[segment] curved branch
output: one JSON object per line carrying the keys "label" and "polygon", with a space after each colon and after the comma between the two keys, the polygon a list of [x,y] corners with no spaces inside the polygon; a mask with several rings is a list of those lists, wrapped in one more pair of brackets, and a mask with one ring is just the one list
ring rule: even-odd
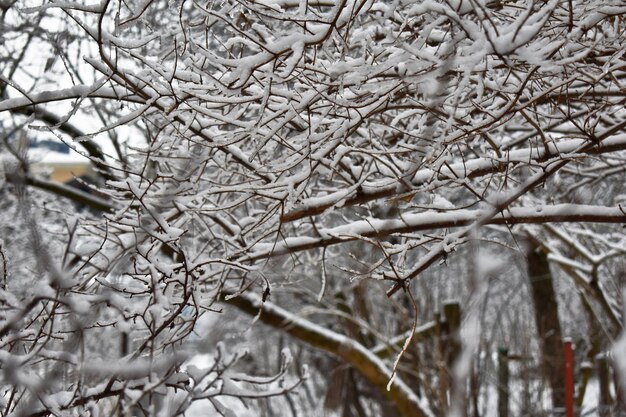
{"label": "curved branch", "polygon": [[396,406],[400,416],[409,417],[424,417],[432,415],[425,401],[421,400],[401,379],[396,378],[388,391],[386,387],[392,372],[382,360],[358,342],[345,336],[322,327],[310,321],[297,316],[271,303],[249,294],[243,294],[228,300],[228,303],[253,316],[260,313],[260,320],[267,325],[276,328],[313,347],[338,357],[344,360],[358,371]]}

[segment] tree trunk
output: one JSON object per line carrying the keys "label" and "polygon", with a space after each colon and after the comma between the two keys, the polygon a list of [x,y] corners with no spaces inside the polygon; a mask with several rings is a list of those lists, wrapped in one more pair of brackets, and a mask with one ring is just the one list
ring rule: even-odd
{"label": "tree trunk", "polygon": [[547,255],[533,246],[527,255],[528,275],[534,307],[535,319],[539,340],[541,365],[543,373],[551,388],[553,408],[563,408],[565,404],[564,361],[562,350],[563,343],[561,329],[558,314],[558,304],[553,284],[553,278],[550,271]]}

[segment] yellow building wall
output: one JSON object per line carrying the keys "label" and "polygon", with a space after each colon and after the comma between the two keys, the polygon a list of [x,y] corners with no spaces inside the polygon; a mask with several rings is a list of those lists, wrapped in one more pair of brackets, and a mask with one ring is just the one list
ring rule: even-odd
{"label": "yellow building wall", "polygon": [[69,181],[76,177],[79,177],[83,175],[88,175],[92,173],[91,165],[88,163],[64,164],[47,164],[49,163],[36,164],[33,171],[40,171],[48,176],[50,180],[61,183],[64,183]]}

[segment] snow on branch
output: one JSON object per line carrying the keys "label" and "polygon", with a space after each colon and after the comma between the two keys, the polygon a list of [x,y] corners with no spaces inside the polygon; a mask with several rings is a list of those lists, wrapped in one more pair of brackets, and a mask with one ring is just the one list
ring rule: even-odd
{"label": "snow on branch", "polygon": [[251,315],[259,315],[260,321],[275,328],[282,330],[293,337],[316,348],[341,358],[357,370],[392,401],[402,416],[407,417],[411,416],[422,417],[431,416],[430,408],[425,400],[420,398],[398,376],[388,391],[386,387],[393,371],[374,353],[353,339],[325,328],[269,302],[264,301],[248,292],[231,298],[227,301]]}
{"label": "snow on branch", "polygon": [[[585,151],[585,155],[570,154],[586,142],[583,140],[572,140],[549,143],[545,149],[536,147],[511,151],[500,157],[487,157],[477,158],[451,164],[444,164],[436,168],[425,168],[416,172],[410,184],[416,188],[437,180],[441,181],[450,180],[479,178],[488,175],[507,171],[513,166],[519,163],[541,163],[554,158],[579,158],[588,155],[597,155],[613,153],[617,151],[626,150],[626,135],[620,134],[604,140],[602,143]],[[343,207],[357,205],[384,198],[391,198],[399,194],[408,192],[399,182],[380,181],[380,183],[370,182],[352,190],[340,190],[323,196],[304,199],[293,210],[289,211],[281,216],[281,222],[288,222],[314,215],[318,215],[333,207]]]}
{"label": "snow on branch", "polygon": [[109,87],[96,87],[89,85],[78,85],[73,87],[65,89],[46,91],[29,95],[24,97],[12,98],[0,101],[0,112],[21,110],[25,107],[65,100],[72,100],[84,97],[103,98],[140,103],[146,101],[130,93],[121,86]]}
{"label": "snow on branch", "polygon": [[[327,229],[318,229],[319,237],[288,237],[274,244],[258,244],[250,254],[242,258],[242,261],[252,261],[299,251],[315,249],[344,242],[353,241],[363,237],[384,237],[394,234],[410,233],[429,230],[453,228],[470,225],[488,213],[488,210],[458,210],[446,212],[403,213],[399,219],[378,219],[370,218]],[[550,206],[522,207],[513,207],[488,220],[485,224],[505,225],[577,222],[604,223],[626,223],[626,208],[569,204],[559,204]]]}

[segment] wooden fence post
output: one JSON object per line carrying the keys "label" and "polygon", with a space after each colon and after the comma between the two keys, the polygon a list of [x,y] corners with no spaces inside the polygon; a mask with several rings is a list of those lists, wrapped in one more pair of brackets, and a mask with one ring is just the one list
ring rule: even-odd
{"label": "wooden fence post", "polygon": [[609,417],[611,414],[611,410],[610,379],[609,363],[606,354],[603,353],[596,356],[596,365],[598,377],[599,388],[598,417]]}
{"label": "wooden fence post", "polygon": [[572,342],[569,340],[565,340],[563,344],[564,355],[565,389],[565,417],[574,417],[574,359]]}
{"label": "wooden fence post", "polygon": [[446,414],[448,409],[448,397],[449,381],[448,368],[446,362],[446,351],[442,333],[442,321],[440,313],[434,313],[435,332],[436,354],[437,365],[439,377],[439,395],[440,411],[442,414]]}
{"label": "wooden fence post", "polygon": [[[443,307],[443,313],[445,318],[447,347],[445,360],[448,368],[448,374],[450,377],[448,381],[449,385],[449,407],[460,407],[464,416],[466,409],[465,407],[466,391],[464,385],[459,386],[460,382],[454,375],[453,371],[454,365],[459,357],[461,350],[460,330],[461,326],[461,311],[460,304],[456,302],[446,302]],[[461,401],[463,405],[456,403]]]}
{"label": "wooden fence post", "polygon": [[461,325],[461,311],[459,303],[455,302],[446,302],[443,307],[443,311],[447,328],[448,344],[449,347],[448,352],[447,361],[449,368],[453,365],[461,351],[461,346],[459,333]]}
{"label": "wooden fence post", "polygon": [[509,413],[509,377],[508,354],[508,349],[501,346],[498,350],[498,417],[508,417]]}

